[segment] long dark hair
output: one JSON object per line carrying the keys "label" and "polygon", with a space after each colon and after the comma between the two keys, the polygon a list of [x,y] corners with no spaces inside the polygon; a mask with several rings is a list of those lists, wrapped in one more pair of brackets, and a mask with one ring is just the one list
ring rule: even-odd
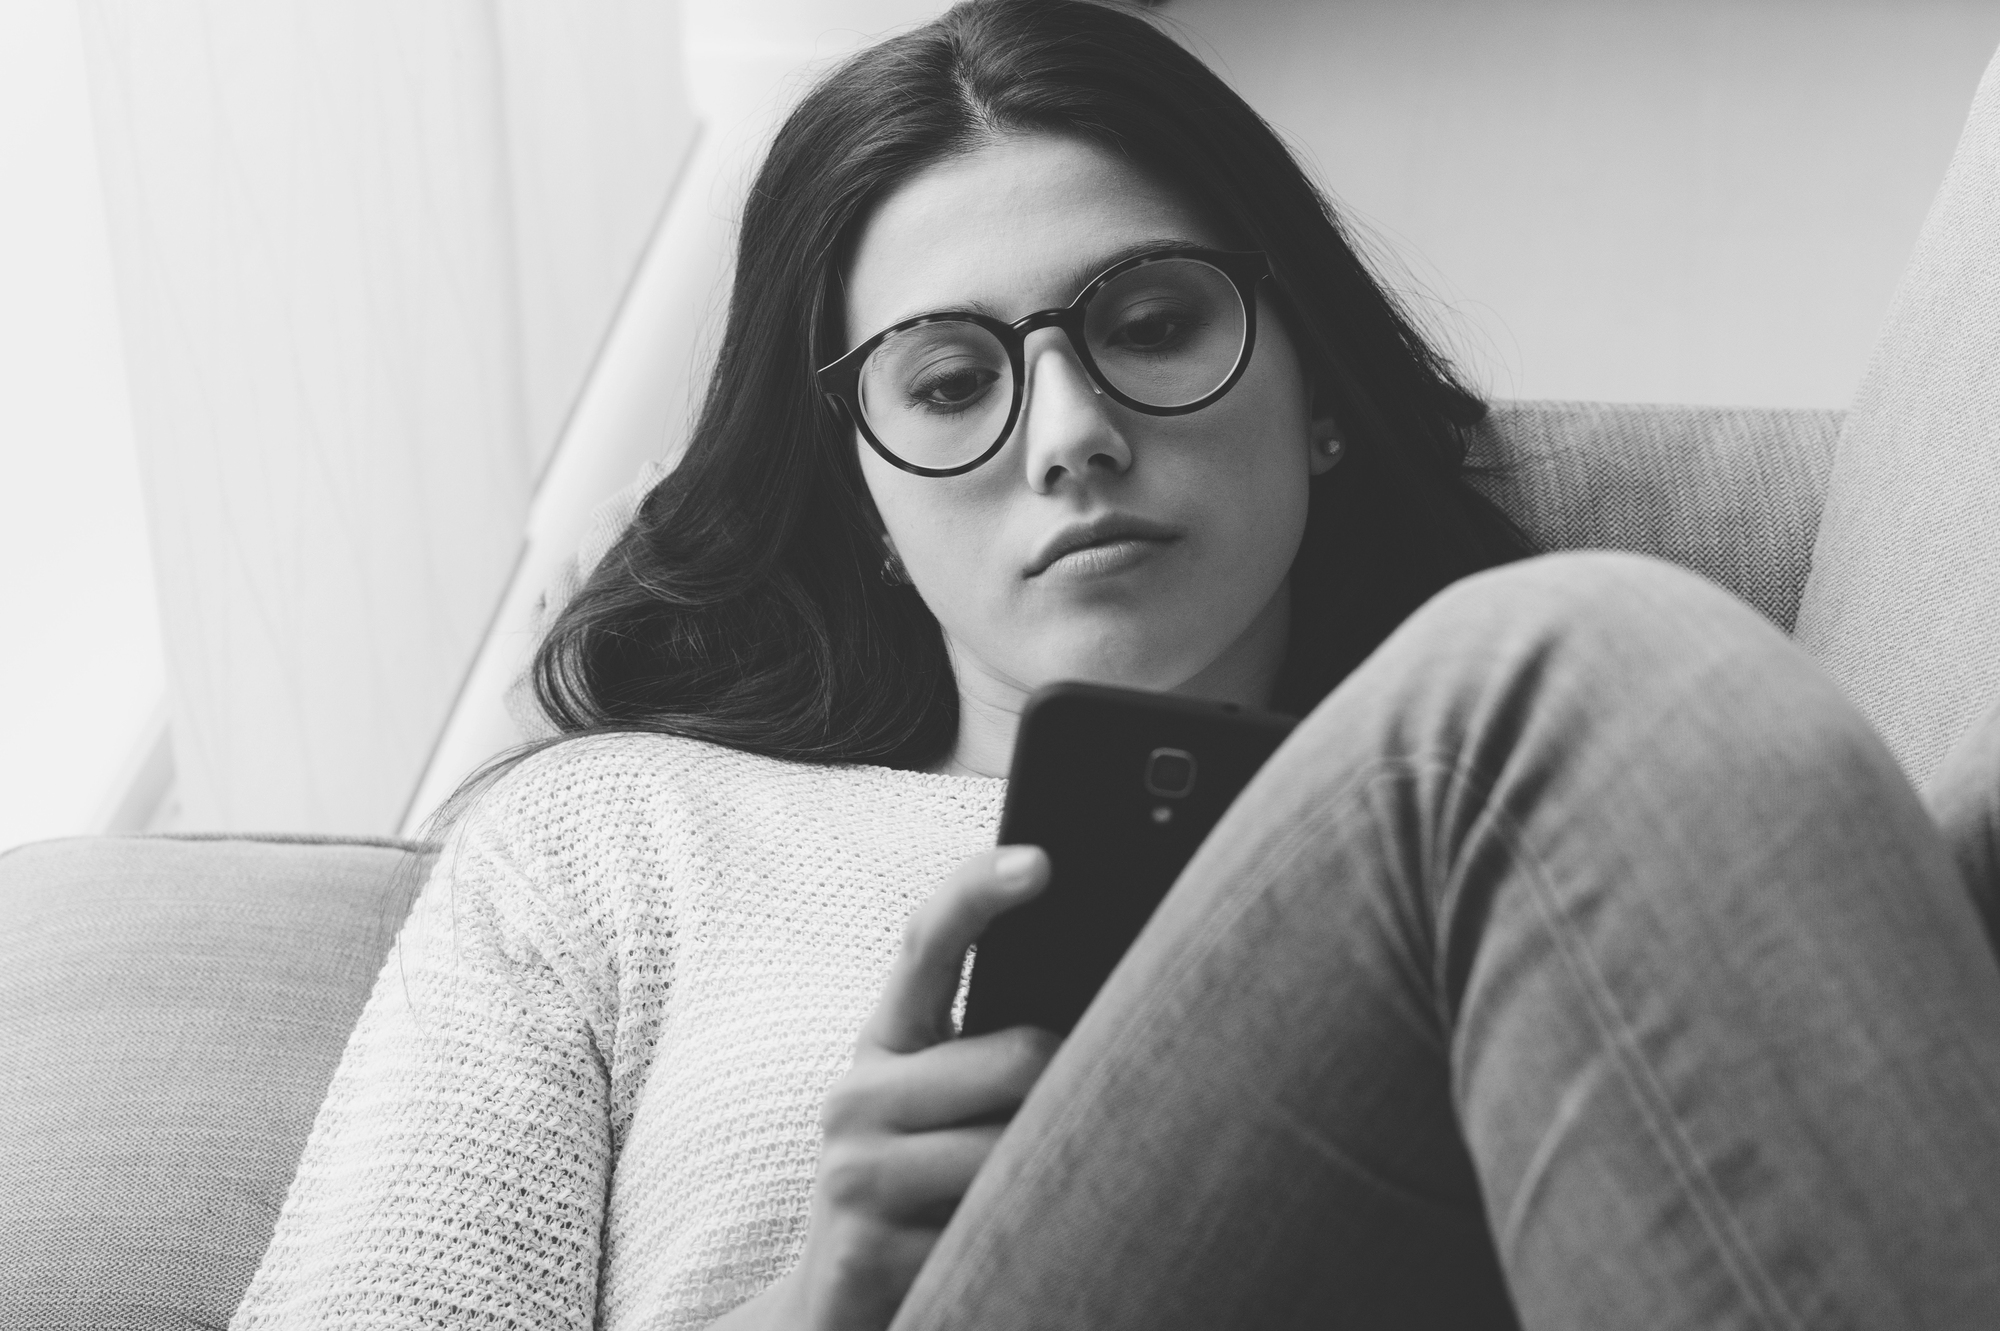
{"label": "long dark hair", "polygon": [[1355,256],[1337,217],[1269,126],[1202,63],[1138,14],[1090,0],[967,0],[928,25],[861,51],[824,78],[784,121],[750,193],[742,224],[727,330],[686,454],[553,625],[533,661],[534,692],[560,733],[655,730],[792,760],[924,767],[947,755],[956,737],[958,698],[940,627],[914,589],[881,580],[880,524],[862,480],[852,435],[815,389],[814,368],[844,350],[839,276],[873,205],[916,171],[1006,133],[1045,132],[1079,137],[1126,157],[1178,192],[1234,246],[1269,255],[1289,330],[1348,447],[1342,464],[1313,484],[1305,535],[1292,572],[1292,636],[1275,703],[1301,712],[1326,693],[1416,606],[1453,579],[1525,552],[1519,533],[1461,480],[1467,432],[1486,411]]}

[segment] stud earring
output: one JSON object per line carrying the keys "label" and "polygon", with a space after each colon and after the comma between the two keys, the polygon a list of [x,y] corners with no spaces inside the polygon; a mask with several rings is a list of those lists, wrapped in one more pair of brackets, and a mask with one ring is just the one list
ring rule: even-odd
{"label": "stud earring", "polygon": [[1344,444],[1338,437],[1329,437],[1319,441],[1317,445],[1321,453],[1333,463],[1338,463],[1344,455]]}
{"label": "stud earring", "polygon": [[892,550],[886,553],[879,567],[879,576],[884,584],[892,587],[912,585],[912,581],[898,555]]}

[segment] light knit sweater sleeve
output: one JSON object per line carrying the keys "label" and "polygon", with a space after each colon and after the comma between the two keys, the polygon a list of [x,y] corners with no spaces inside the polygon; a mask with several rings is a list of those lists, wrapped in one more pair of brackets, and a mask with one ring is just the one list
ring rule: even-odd
{"label": "light knit sweater sleeve", "polygon": [[596,1315],[605,1200],[612,1150],[607,1065],[610,948],[591,936],[588,913],[569,910],[545,856],[513,854],[505,826],[511,800],[480,805],[446,850],[392,950],[335,1074],[263,1262],[231,1324],[234,1331],[319,1328],[584,1328]]}

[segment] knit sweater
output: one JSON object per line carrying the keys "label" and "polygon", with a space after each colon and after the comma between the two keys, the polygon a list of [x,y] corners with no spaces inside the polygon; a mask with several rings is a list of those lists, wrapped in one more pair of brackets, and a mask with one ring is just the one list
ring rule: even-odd
{"label": "knit sweater", "polygon": [[883,984],[907,917],[956,863],[993,842],[1004,782],[866,767],[808,767],[664,737],[626,735],[571,741],[529,759],[486,794],[456,830],[393,948],[335,1074],[263,1261],[232,1328],[537,1327],[679,1328],[706,1325],[786,1273],[801,1252],[819,1144],[818,1112]]}

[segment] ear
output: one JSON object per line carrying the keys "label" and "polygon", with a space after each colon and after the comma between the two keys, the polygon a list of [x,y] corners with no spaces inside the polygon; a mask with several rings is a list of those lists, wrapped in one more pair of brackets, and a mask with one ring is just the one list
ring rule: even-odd
{"label": "ear", "polygon": [[882,582],[891,587],[912,585],[912,581],[891,536],[885,531],[881,538],[884,554],[878,569]]}
{"label": "ear", "polygon": [[1317,375],[1309,377],[1309,390],[1307,444],[1310,475],[1316,478],[1329,472],[1342,460],[1345,450],[1344,436],[1334,409],[1336,395],[1325,375]]}
{"label": "ear", "polygon": [[1311,420],[1308,432],[1309,473],[1315,477],[1324,475],[1338,465],[1344,455],[1345,447],[1338,425],[1331,415],[1318,415]]}

